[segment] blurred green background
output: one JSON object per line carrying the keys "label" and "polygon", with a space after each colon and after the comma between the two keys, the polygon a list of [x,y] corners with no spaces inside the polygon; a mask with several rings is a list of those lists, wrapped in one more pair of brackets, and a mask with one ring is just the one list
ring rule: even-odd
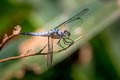
{"label": "blurred green background", "polygon": [[[82,24],[76,23],[81,26],[76,27],[72,26],[74,28],[80,29],[84,34],[88,34],[84,38],[80,40],[76,43],[70,48],[63,52],[54,55],[54,63],[52,67],[51,68],[47,68],[45,56],[36,56],[20,59],[12,60],[0,63],[0,80],[54,80],[58,80],[56,79],[65,80],[120,80],[120,61],[119,63],[120,55],[120,22],[119,13],[120,1],[118,0],[1,0],[0,3],[0,41],[2,41],[3,37],[3,36],[6,32],[9,36],[11,34],[13,29],[16,25],[20,25],[22,27],[22,31],[27,32],[33,32],[38,30],[42,30],[47,31],[53,28],[68,18],[81,10],[85,8],[89,8],[89,12],[83,18]],[[3,48],[0,52],[0,59],[19,55],[21,49],[19,49],[21,44],[29,49],[29,48],[30,47],[23,43],[26,39],[31,39],[31,37],[25,36],[17,36],[8,42]],[[34,44],[34,39],[33,42],[28,42],[28,44]],[[36,48],[35,44],[34,47]],[[39,43],[35,43],[38,44],[37,47]]]}

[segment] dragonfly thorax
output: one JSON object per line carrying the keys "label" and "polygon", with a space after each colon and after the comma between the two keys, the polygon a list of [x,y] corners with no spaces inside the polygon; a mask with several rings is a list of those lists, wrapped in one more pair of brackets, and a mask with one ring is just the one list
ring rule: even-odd
{"label": "dragonfly thorax", "polygon": [[68,38],[70,37],[70,32],[66,30],[65,29],[63,33],[62,31],[58,29],[53,29],[55,30],[51,30],[51,34],[52,32],[51,37],[54,39],[59,39],[63,37]]}
{"label": "dragonfly thorax", "polygon": [[63,32],[58,29],[53,29],[55,30],[51,30],[50,33],[51,33],[50,36],[54,39],[60,39],[61,37],[62,35],[63,37]]}

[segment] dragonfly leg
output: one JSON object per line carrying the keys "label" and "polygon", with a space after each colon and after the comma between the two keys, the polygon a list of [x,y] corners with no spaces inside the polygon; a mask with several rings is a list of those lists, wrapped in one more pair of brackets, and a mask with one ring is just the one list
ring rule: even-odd
{"label": "dragonfly leg", "polygon": [[57,44],[59,46],[62,48],[64,48],[60,43],[61,39],[62,38],[60,38]]}
{"label": "dragonfly leg", "polygon": [[74,42],[73,41],[72,39],[68,38],[64,40],[70,40],[70,43]]}
{"label": "dragonfly leg", "polygon": [[63,39],[63,41],[65,45],[69,45],[70,44],[66,43]]}
{"label": "dragonfly leg", "polygon": [[65,45],[70,45],[72,43],[67,41],[64,39],[65,38],[62,39]]}
{"label": "dragonfly leg", "polygon": [[[67,43],[72,43],[74,41],[72,39],[68,38],[65,36],[64,37],[64,41]],[[70,41],[67,41],[68,40]]]}
{"label": "dragonfly leg", "polygon": [[74,41],[68,37],[67,38],[64,34],[63,38],[65,39],[69,39],[67,40]]}

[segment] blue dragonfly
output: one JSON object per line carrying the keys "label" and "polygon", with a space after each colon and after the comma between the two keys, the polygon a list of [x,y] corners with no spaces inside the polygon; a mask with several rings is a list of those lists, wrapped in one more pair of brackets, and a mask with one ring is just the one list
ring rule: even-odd
{"label": "blue dragonfly", "polygon": [[70,38],[71,33],[67,30],[62,31],[59,29],[58,28],[67,24],[73,21],[75,21],[81,19],[81,17],[89,11],[89,10],[90,9],[86,8],[84,9],[83,10],[79,12],[75,15],[62,23],[57,26],[53,29],[47,32],[36,33],[30,32],[31,33],[24,32],[20,32],[21,35],[25,35],[36,36],[48,37],[48,53],[52,53],[50,54],[48,54],[47,57],[47,65],[50,66],[52,65],[53,57],[53,52],[52,54],[53,50],[53,39],[58,39],[60,40],[56,43],[61,47],[64,48],[63,45],[61,45],[60,41],[61,43],[61,39],[65,45],[69,45],[74,41],[71,39]]}

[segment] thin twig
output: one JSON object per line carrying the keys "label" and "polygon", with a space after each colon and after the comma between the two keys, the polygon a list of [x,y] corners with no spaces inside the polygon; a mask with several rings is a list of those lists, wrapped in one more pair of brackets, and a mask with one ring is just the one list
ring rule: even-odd
{"label": "thin twig", "polygon": [[[32,53],[31,50],[29,50],[25,53],[24,54],[24,55],[17,56],[13,57],[9,57],[4,59],[1,59],[0,62],[8,61],[9,60],[22,58],[30,56],[34,56],[36,54],[29,54]],[[45,46],[38,52],[42,52],[46,47],[46,44]]]}
{"label": "thin twig", "polygon": [[[22,55],[13,57],[9,57],[4,59],[1,59],[0,62],[8,61],[9,60],[22,58],[31,56],[40,55],[45,55],[53,53],[53,54],[58,53],[64,51],[69,48],[75,43],[82,38],[86,36],[85,35],[81,35],[83,36],[80,36],[71,43],[70,45],[63,49],[49,53],[42,53],[42,52],[46,47],[48,45],[46,45],[37,53],[28,54],[32,51],[29,50],[25,53]],[[8,39],[11,39],[11,36],[13,37],[15,35],[12,35],[8,37]],[[22,29],[20,27],[19,31]],[[18,32],[17,36],[19,34]],[[17,26],[19,27],[21,26]],[[4,45],[3,44],[3,46],[4,46]]]}

